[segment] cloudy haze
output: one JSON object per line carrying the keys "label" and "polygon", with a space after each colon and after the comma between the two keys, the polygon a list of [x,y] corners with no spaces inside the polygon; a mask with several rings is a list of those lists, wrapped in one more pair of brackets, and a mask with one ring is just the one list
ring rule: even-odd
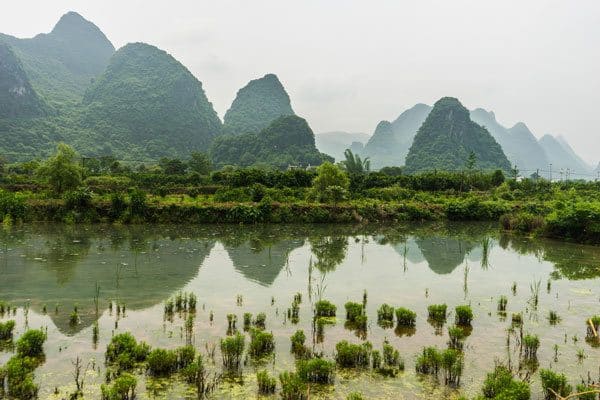
{"label": "cloudy haze", "polygon": [[281,0],[199,1],[52,0],[48,1],[19,0],[5,3],[0,18],[0,32],[26,38],[50,30],[61,15],[70,10],[76,11],[99,26],[116,47],[135,41],[147,42],[166,50],[190,69],[202,82],[209,98],[222,118],[238,89],[251,80],[271,71],[279,76],[290,95],[295,111],[308,120],[315,132],[338,130],[372,133],[379,119],[393,119],[403,110],[419,102],[431,104],[444,95],[457,97],[469,108],[482,107],[495,112],[500,123],[510,126],[523,120],[538,137],[548,133],[564,135],[579,154],[592,164],[599,162],[600,127],[600,4],[597,0],[583,1],[456,1],[375,1],[321,0],[285,1]]}

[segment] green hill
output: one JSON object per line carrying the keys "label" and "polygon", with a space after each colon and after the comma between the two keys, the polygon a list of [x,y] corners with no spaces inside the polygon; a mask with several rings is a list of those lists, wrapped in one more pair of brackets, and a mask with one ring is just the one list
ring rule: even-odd
{"label": "green hill", "polygon": [[0,40],[10,45],[21,62],[35,90],[43,97],[53,105],[58,106],[65,102],[74,103],[78,102],[91,81],[103,71],[114,51],[114,47],[98,27],[75,12],[70,12],[62,16],[51,32],[47,34],[39,34],[32,38],[26,39],[16,38],[8,35],[0,34]]}
{"label": "green hill", "polygon": [[295,115],[290,103],[290,98],[276,75],[272,74],[268,74],[261,78],[250,81],[247,85],[238,91],[237,95],[230,108],[226,113],[224,117],[224,132],[228,134],[235,135],[250,133],[257,133],[268,126],[274,120],[282,116]]}
{"label": "green hill", "polygon": [[295,116],[284,116],[275,120],[258,134],[251,133],[234,136],[230,135],[216,138],[211,149],[211,156],[216,166],[233,165],[249,166],[256,165],[266,165],[284,169],[290,165],[301,166],[318,165],[327,160],[333,162],[333,158],[319,152],[316,148],[314,134],[305,119]]}
{"label": "green hill", "polygon": [[48,112],[48,108],[45,103],[41,100],[33,88],[23,68],[21,63],[8,45],[0,42],[0,118],[17,118],[45,116]]}
{"label": "green hill", "polygon": [[437,102],[418,131],[406,159],[406,170],[411,173],[436,169],[443,170],[458,170],[466,168],[469,155],[473,152],[476,157],[476,168],[485,170],[494,169],[510,170],[510,164],[500,146],[486,129],[471,121],[468,110],[455,98],[445,97]]}
{"label": "green hill", "polygon": [[115,53],[106,70],[86,92],[83,101],[84,108],[81,119],[81,126],[95,133],[90,139],[98,145],[106,143],[112,148],[107,150],[125,158],[138,157],[184,156],[195,150],[207,150],[212,139],[221,132],[221,123],[211,104],[207,99],[201,84],[186,68],[165,51],[144,43],[127,44]]}

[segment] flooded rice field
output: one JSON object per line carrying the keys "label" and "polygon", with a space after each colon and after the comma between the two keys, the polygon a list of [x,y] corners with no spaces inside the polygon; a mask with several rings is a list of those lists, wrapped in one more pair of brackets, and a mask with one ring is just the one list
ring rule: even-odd
{"label": "flooded rice field", "polygon": [[[40,399],[64,399],[75,389],[74,364],[78,356],[82,360],[85,398],[100,399],[100,386],[108,377],[105,353],[112,336],[127,332],[154,348],[174,349],[191,343],[204,357],[207,370],[218,377],[223,369],[219,340],[227,336],[233,316],[237,319],[236,329],[245,336],[246,346],[240,371],[234,377],[227,373],[208,397],[223,399],[258,398],[256,371],[265,369],[273,376],[296,369],[290,338],[297,330],[304,330],[307,349],[335,362],[337,343],[343,340],[353,343],[369,342],[380,351],[385,340],[399,351],[405,370],[388,377],[369,368],[336,368],[333,384],[311,385],[310,398],[345,399],[350,392],[360,392],[367,399],[435,399],[478,394],[486,374],[499,362],[507,363],[522,377],[531,376],[532,399],[543,398],[536,369],[549,368],[566,374],[573,385],[590,378],[597,381],[600,373],[600,350],[594,340],[586,340],[586,320],[600,313],[600,247],[500,235],[495,227],[478,224],[419,224],[401,226],[277,225],[243,226],[97,226],[25,225],[0,232],[0,301],[7,305],[0,322],[15,320],[14,341],[4,341],[0,347],[0,367],[14,355],[14,343],[29,328],[47,328],[44,361],[34,371]],[[474,316],[462,342],[463,365],[458,386],[445,384],[441,374],[436,378],[415,373],[415,360],[425,346],[448,347],[448,329],[455,324],[455,306],[470,305]],[[167,378],[154,378],[141,368],[135,368],[137,399],[197,399],[196,389],[176,373]],[[265,332],[272,332],[275,346],[271,355],[258,360],[248,354],[250,331],[243,330],[245,313],[266,314]],[[378,321],[378,311],[383,304],[410,309],[416,313],[415,326],[403,327]],[[539,336],[539,349],[534,360],[523,360],[522,336],[529,334]],[[346,321],[345,303],[363,304],[367,323],[354,324]],[[318,300],[328,300],[337,307],[336,315],[315,323],[314,308]],[[447,304],[447,319],[436,322],[428,317],[428,305]],[[196,301],[195,309],[178,303],[177,296],[189,297],[191,293]],[[504,301],[506,310],[499,312],[499,303]],[[522,323],[512,321],[520,315]]]}

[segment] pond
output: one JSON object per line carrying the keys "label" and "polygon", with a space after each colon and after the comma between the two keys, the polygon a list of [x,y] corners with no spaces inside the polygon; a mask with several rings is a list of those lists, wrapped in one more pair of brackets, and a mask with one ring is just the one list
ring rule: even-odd
{"label": "pond", "polygon": [[[600,313],[600,247],[500,235],[496,227],[483,224],[442,224],[385,226],[308,225],[208,226],[100,226],[28,225],[4,229],[0,234],[0,299],[16,308],[0,317],[0,321],[16,320],[15,340],[28,328],[47,328],[46,361],[34,371],[41,399],[63,399],[75,388],[72,363],[79,355],[87,368],[84,392],[87,398],[99,398],[106,371],[104,352],[113,334],[128,332],[154,347],[175,348],[190,343],[204,353],[216,346],[214,362],[207,358],[210,370],[221,371],[218,341],[227,334],[227,314],[236,314],[240,331],[244,313],[266,313],[266,329],[275,337],[275,356],[261,362],[245,361],[241,378],[224,380],[210,398],[241,399],[257,397],[256,370],[266,369],[275,376],[294,367],[294,358],[290,351],[290,336],[299,329],[306,331],[309,346],[333,361],[336,343],[342,340],[358,343],[368,339],[380,351],[384,339],[400,351],[406,369],[394,378],[369,371],[336,370],[335,385],[311,388],[311,398],[345,399],[349,392],[360,391],[368,399],[433,399],[477,394],[486,375],[498,361],[511,364],[522,376],[531,375],[533,399],[543,398],[536,368],[547,368],[566,373],[572,385],[590,377],[598,382],[600,371],[600,349],[586,339],[586,319]],[[455,306],[469,304],[474,312],[471,334],[464,341],[464,368],[458,390],[415,373],[415,359],[424,346],[446,347]],[[195,391],[175,375],[170,379],[153,379],[138,371],[138,398],[195,399]],[[379,326],[376,312],[383,303],[416,311],[416,327],[410,330]],[[523,313],[522,333],[537,334],[541,341],[536,363],[519,363],[519,327],[510,331],[512,313]],[[322,297],[337,305],[337,319],[324,327],[322,337],[312,338],[313,304]],[[188,312],[177,312],[165,318],[165,302],[181,293],[195,293],[198,303],[191,332],[185,326]],[[361,303],[366,292],[367,330],[351,329],[345,322],[344,304],[349,301]],[[427,305],[447,303],[450,317],[442,328],[428,323]],[[299,322],[293,324],[287,314],[296,293],[301,293]],[[0,366],[14,354],[10,344],[0,347]],[[507,296],[507,314],[497,312],[499,296]],[[69,319],[75,306],[80,320],[74,325]],[[95,321],[100,329],[97,343],[92,339]],[[559,321],[549,321],[550,310],[558,313]]]}

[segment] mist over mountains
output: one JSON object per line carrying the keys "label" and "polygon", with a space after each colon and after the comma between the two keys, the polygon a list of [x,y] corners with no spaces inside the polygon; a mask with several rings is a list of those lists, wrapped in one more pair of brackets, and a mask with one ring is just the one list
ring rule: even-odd
{"label": "mist over mountains", "polygon": [[[257,165],[278,167],[314,165],[333,158],[340,161],[346,148],[371,160],[373,170],[388,166],[407,166],[407,171],[441,168],[452,169],[465,167],[465,154],[476,153],[479,168],[506,168],[506,158],[511,167],[516,166],[525,177],[538,170],[549,175],[550,163],[556,174],[569,170],[574,174],[593,174],[595,170],[576,154],[564,138],[547,135],[538,140],[523,122],[508,128],[498,123],[493,112],[478,108],[469,112],[470,121],[462,120],[464,129],[459,136],[448,135],[449,125],[441,124],[418,136],[434,107],[420,103],[402,113],[393,121],[380,121],[371,136],[363,133],[332,132],[314,135],[309,121],[296,115],[289,95],[278,77],[271,73],[249,81],[238,93],[221,121],[205,92],[201,81],[167,52],[146,43],[130,43],[117,50],[98,27],[74,11],[62,16],[50,33],[43,33],[27,40],[0,33],[0,153],[10,161],[21,161],[48,156],[59,141],[73,145],[85,157],[112,156],[127,161],[150,162],[164,156],[186,158],[193,151],[209,152],[219,165]],[[417,155],[414,161],[428,155],[418,166],[406,162],[410,152]],[[437,150],[432,141],[446,137],[446,143]],[[484,149],[499,144],[500,151]]]}

